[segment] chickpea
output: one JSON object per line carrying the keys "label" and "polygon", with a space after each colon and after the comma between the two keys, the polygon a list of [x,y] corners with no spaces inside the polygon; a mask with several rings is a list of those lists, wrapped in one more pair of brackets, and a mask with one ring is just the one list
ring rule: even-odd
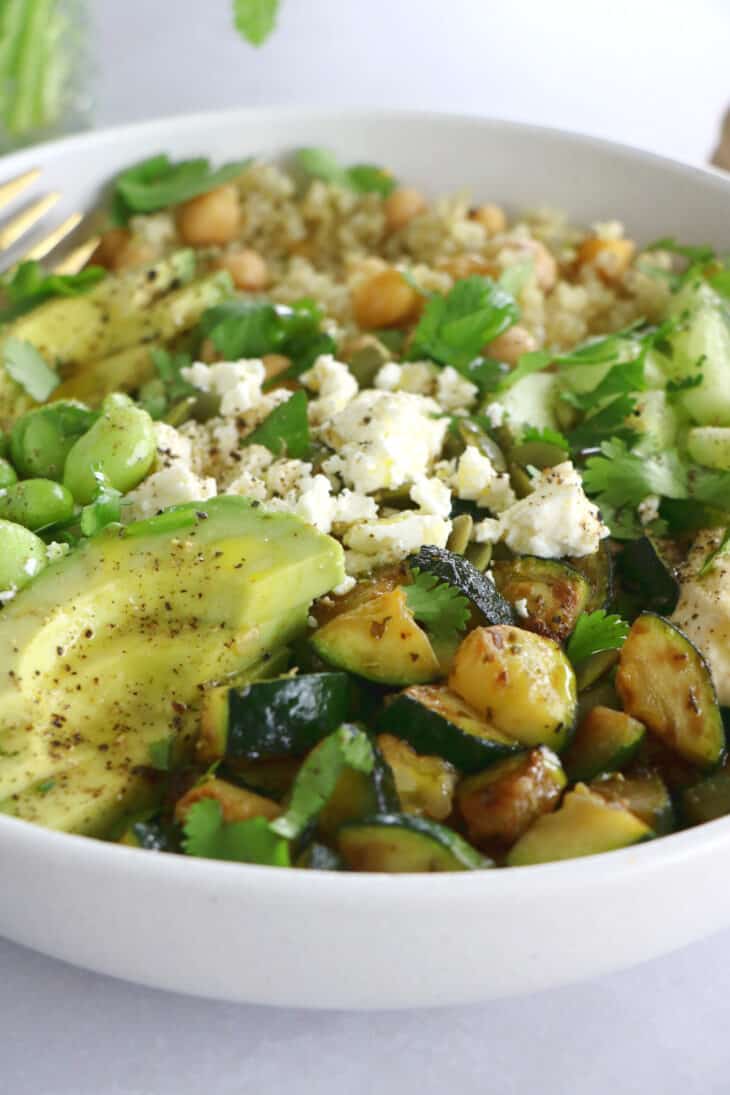
{"label": "chickpea", "polygon": [[508,329],[496,338],[485,347],[485,353],[489,356],[512,366],[516,366],[521,355],[533,351],[537,348],[536,341],[532,335],[524,326],[517,324]]}
{"label": "chickpea", "polygon": [[231,242],[239,232],[241,216],[237,189],[231,184],[226,184],[194,198],[182,204],[178,210],[177,219],[178,230],[184,242],[192,246],[208,246],[221,245]]}
{"label": "chickpea", "polygon": [[376,329],[403,326],[416,315],[420,304],[419,294],[411,287],[397,270],[391,268],[384,270],[360,284],[353,292],[352,299],[355,318],[359,326],[364,329]]}
{"label": "chickpea", "polygon": [[405,227],[413,218],[426,210],[427,204],[423,195],[416,189],[412,187],[401,187],[392,191],[384,203],[384,209],[388,231],[396,231]]}
{"label": "chickpea", "polygon": [[265,355],[261,358],[265,368],[266,381],[271,380],[285,371],[290,367],[291,363],[290,359],[285,355],[274,353],[270,353]]}
{"label": "chickpea", "polygon": [[104,233],[98,246],[91,259],[92,264],[100,265],[115,273],[147,264],[154,261],[158,257],[156,251],[150,244],[135,238],[127,229],[113,228]]}
{"label": "chickpea", "polygon": [[231,274],[236,288],[251,292],[257,292],[266,288],[269,283],[269,274],[267,264],[263,258],[256,250],[248,248],[229,252],[220,259],[220,266]]}
{"label": "chickpea", "polygon": [[503,209],[499,206],[493,203],[485,203],[474,210],[471,215],[473,220],[481,224],[488,236],[493,236],[505,231],[507,224],[507,218]]}
{"label": "chickpea", "polygon": [[604,239],[596,237],[588,237],[583,241],[578,250],[577,263],[579,267],[593,265],[601,278],[607,283],[619,281],[626,272],[634,256],[636,248],[632,240],[622,238],[614,239]]}

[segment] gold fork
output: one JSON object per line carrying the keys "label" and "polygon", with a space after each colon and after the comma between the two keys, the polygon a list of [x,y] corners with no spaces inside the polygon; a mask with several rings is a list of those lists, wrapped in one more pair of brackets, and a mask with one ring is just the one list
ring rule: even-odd
{"label": "gold fork", "polygon": [[[0,225],[0,256],[8,251],[24,237],[30,233],[62,197],[58,191],[51,191],[34,200]],[[83,219],[83,214],[73,212],[43,237],[37,240],[9,269],[13,269],[22,261],[39,260],[48,256],[79,226]],[[79,272],[98,246],[99,236],[94,236],[76,246],[51,268],[55,274],[74,274]],[[4,210],[29,189],[41,175],[40,169],[34,168],[0,185],[0,210]]]}

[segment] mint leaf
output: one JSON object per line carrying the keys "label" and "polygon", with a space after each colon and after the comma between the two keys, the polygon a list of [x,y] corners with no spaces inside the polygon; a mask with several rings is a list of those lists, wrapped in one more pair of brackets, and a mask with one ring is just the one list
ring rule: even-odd
{"label": "mint leaf", "polygon": [[345,724],[322,741],[306,758],[295,779],[289,805],[285,814],[270,823],[271,831],[290,840],[296,838],[319,813],[332,794],[344,768],[348,767],[368,775],[372,771],[374,762],[373,747],[367,735],[355,726]]}
{"label": "mint leaf", "polygon": [[262,444],[277,456],[286,454],[290,458],[303,459],[309,451],[310,441],[307,410],[308,401],[305,392],[300,390],[296,392],[285,402],[276,407],[255,430],[244,438],[243,444]]}
{"label": "mint leaf", "polygon": [[375,192],[387,197],[397,185],[395,179],[380,166],[368,164],[357,164],[347,168],[341,166],[336,157],[329,150],[315,147],[307,147],[298,150],[295,157],[297,165],[308,175],[334,185],[360,193]]}
{"label": "mint leaf", "polygon": [[608,615],[602,608],[589,613],[584,613],[579,616],[576,626],[568,642],[566,652],[573,665],[578,665],[594,654],[621,648],[629,632],[629,624],[618,615]]}
{"label": "mint leaf", "polygon": [[412,567],[411,572],[412,584],[404,587],[407,605],[416,620],[425,626],[434,640],[438,642],[449,642],[456,638],[466,627],[470,614],[469,601],[454,587],[430,573]]}
{"label": "mint leaf", "polygon": [[245,821],[226,822],[223,818],[221,804],[213,798],[203,798],[193,805],[188,811],[183,830],[182,846],[185,853],[196,857],[274,866],[290,866],[288,844],[272,831],[265,818],[255,818]]}
{"label": "mint leaf", "polygon": [[240,176],[250,161],[248,160],[229,163],[216,169],[211,168],[209,161],[203,158],[172,162],[167,155],[162,154],[143,161],[128,168],[117,177],[112,202],[112,219],[118,224],[124,224],[134,213],[148,213],[182,203]]}
{"label": "mint leaf", "polygon": [[519,320],[519,310],[513,296],[489,278],[474,275],[456,282],[447,295],[433,294],[427,299],[421,318],[415,329],[409,356],[410,361],[428,358],[442,365],[450,365],[467,376],[470,363],[479,357],[484,346]]}
{"label": "mint leaf", "polygon": [[3,280],[2,289],[8,301],[8,306],[0,311],[0,322],[6,322],[26,312],[44,301],[53,297],[78,295],[89,290],[107,275],[103,267],[93,266],[87,267],[75,275],[63,275],[47,273],[41,264],[33,259],[20,263],[10,277]]}
{"label": "mint leaf", "polygon": [[7,336],[2,343],[2,365],[13,380],[21,386],[28,395],[38,403],[44,402],[60,384],[60,378],[49,366],[35,347],[29,342],[21,340],[13,336]]}
{"label": "mint leaf", "polygon": [[169,771],[171,764],[174,741],[174,736],[170,735],[150,743],[148,750],[149,758],[149,766],[160,771]]}
{"label": "mint leaf", "polygon": [[233,0],[234,23],[237,31],[252,45],[261,46],[275,29],[279,5],[279,0]]}

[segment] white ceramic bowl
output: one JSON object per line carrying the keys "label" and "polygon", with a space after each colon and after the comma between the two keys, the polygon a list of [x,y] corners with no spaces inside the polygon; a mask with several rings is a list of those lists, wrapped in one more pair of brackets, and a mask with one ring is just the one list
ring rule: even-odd
{"label": "white ceramic bowl", "polygon": [[[631,849],[569,862],[501,871],[440,875],[385,876],[289,871],[159,855],[50,832],[6,817],[0,817],[1,935],[88,968],[157,987],[226,999],[290,1006],[364,1008],[454,1004],[535,990],[605,973],[661,954],[718,930],[730,920],[730,818]],[[204,153],[220,161],[250,154],[273,157],[303,144],[329,147],[345,161],[373,161],[389,165],[400,177],[434,194],[468,186],[478,198],[497,200],[515,208],[545,203],[564,208],[579,222],[620,217],[634,236],[645,241],[668,233],[686,241],[730,246],[730,183],[719,176],[612,144],[559,132],[471,118],[414,114],[334,113],[280,110],[224,113],[165,120],[82,136],[5,158],[2,178],[39,163],[47,184],[64,192],[66,210],[92,207],[104,182],[127,164],[163,149],[176,157]]]}

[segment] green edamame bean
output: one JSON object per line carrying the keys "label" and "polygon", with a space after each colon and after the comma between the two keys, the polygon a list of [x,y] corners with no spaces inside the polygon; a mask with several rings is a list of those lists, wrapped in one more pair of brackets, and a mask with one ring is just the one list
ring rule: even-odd
{"label": "green edamame bean", "polygon": [[9,439],[7,435],[4,430],[0,429],[0,456],[4,458],[7,454],[9,446]]}
{"label": "green edamame bean", "polygon": [[28,479],[13,484],[0,492],[0,517],[24,526],[32,531],[69,520],[74,513],[74,503],[72,495],[64,486],[51,480],[43,479]]}
{"label": "green edamame bean", "polygon": [[26,528],[12,522],[0,519],[0,592],[7,592],[20,589],[31,581],[46,565],[46,548],[42,540]]}
{"label": "green edamame bean", "polygon": [[11,485],[17,482],[17,475],[14,468],[9,461],[0,456],[0,489]]}
{"label": "green edamame bean", "polygon": [[91,410],[82,403],[74,401],[61,401],[36,409],[22,416],[13,426],[10,438],[10,450],[13,463],[22,477],[61,480],[67,454],[78,438],[88,431],[98,417],[98,413]]}
{"label": "green edamame bean", "polygon": [[109,485],[125,494],[139,484],[151,469],[156,456],[156,442],[153,421],[149,414],[138,406],[126,395],[115,393],[104,399],[101,416],[88,431],[73,446],[66,459],[63,481],[77,502],[83,505],[92,502],[98,490],[97,472],[101,474]]}

